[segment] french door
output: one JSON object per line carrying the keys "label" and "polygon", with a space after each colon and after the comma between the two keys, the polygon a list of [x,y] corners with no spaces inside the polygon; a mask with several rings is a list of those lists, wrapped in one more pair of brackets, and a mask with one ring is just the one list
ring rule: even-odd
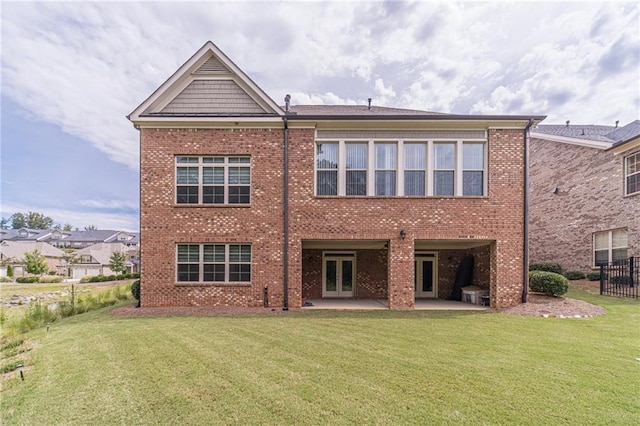
{"label": "french door", "polygon": [[353,297],[353,293],[355,281],[355,253],[325,253],[323,256],[323,297],[332,298],[330,297],[346,298]]}
{"label": "french door", "polygon": [[415,267],[414,281],[415,287],[415,297],[426,298],[437,298],[437,258],[435,253],[417,253],[415,256],[414,268]]}

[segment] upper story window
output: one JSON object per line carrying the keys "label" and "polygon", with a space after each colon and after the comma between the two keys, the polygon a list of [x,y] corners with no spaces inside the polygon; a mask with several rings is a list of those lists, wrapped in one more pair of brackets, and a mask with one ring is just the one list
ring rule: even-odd
{"label": "upper story window", "polygon": [[628,230],[623,228],[593,233],[594,261],[595,266],[605,265],[612,262],[627,259],[628,241]]}
{"label": "upper story window", "polygon": [[176,204],[219,204],[223,205],[250,204],[250,190],[251,176],[250,157],[201,157],[180,156],[176,158]]}
{"label": "upper story window", "polygon": [[481,196],[487,195],[487,155],[486,142],[480,141],[476,142],[466,141],[388,142],[368,141],[370,142],[331,141],[316,143],[316,195],[353,196]]}
{"label": "upper story window", "polygon": [[625,158],[625,195],[629,195],[634,194],[640,192],[640,152]]}

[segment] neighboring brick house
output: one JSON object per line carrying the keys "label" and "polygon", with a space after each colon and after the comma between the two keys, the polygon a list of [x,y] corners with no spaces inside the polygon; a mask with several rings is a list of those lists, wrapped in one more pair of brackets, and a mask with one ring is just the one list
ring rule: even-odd
{"label": "neighboring brick house", "polygon": [[586,125],[540,125],[531,130],[530,183],[530,262],[556,262],[561,264],[565,270],[579,270],[589,272],[600,264],[640,255],[640,119],[623,127]]}
{"label": "neighboring brick house", "polygon": [[373,106],[294,106],[280,107],[212,43],[208,42],[128,117],[140,131],[141,175],[141,306],[262,306],[265,294],[270,307],[301,307],[304,299],[340,297],[386,299],[391,309],[413,309],[416,298],[451,298],[456,271],[465,255],[475,256],[474,284],[490,290],[491,307],[502,307],[520,303],[526,292],[525,226],[526,144],[528,128],[545,117],[533,116],[487,116],[455,115]]}

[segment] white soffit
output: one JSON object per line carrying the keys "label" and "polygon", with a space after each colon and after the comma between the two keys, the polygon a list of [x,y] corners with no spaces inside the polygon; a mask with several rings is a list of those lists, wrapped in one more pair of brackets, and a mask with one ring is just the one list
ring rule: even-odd
{"label": "white soffit", "polygon": [[604,150],[610,148],[612,145],[612,143],[576,138],[554,135],[532,131],[529,136],[533,138],[568,144],[581,146],[590,148],[594,148]]}

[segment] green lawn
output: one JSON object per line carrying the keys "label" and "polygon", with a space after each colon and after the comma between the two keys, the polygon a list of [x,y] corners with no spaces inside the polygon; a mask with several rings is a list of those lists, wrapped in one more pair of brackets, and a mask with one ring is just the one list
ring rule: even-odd
{"label": "green lawn", "polygon": [[25,382],[15,375],[5,380],[1,405],[4,425],[54,424],[164,424],[168,425],[249,424],[281,425],[286,424],[505,424],[636,425],[640,416],[640,361],[640,302],[575,293],[570,295],[606,306],[607,315],[588,319],[535,318],[496,313],[366,311],[362,312],[311,312],[249,317],[221,317],[123,318],[109,315],[109,308],[57,321],[50,331],[38,330],[24,336],[33,349],[26,354]]}

